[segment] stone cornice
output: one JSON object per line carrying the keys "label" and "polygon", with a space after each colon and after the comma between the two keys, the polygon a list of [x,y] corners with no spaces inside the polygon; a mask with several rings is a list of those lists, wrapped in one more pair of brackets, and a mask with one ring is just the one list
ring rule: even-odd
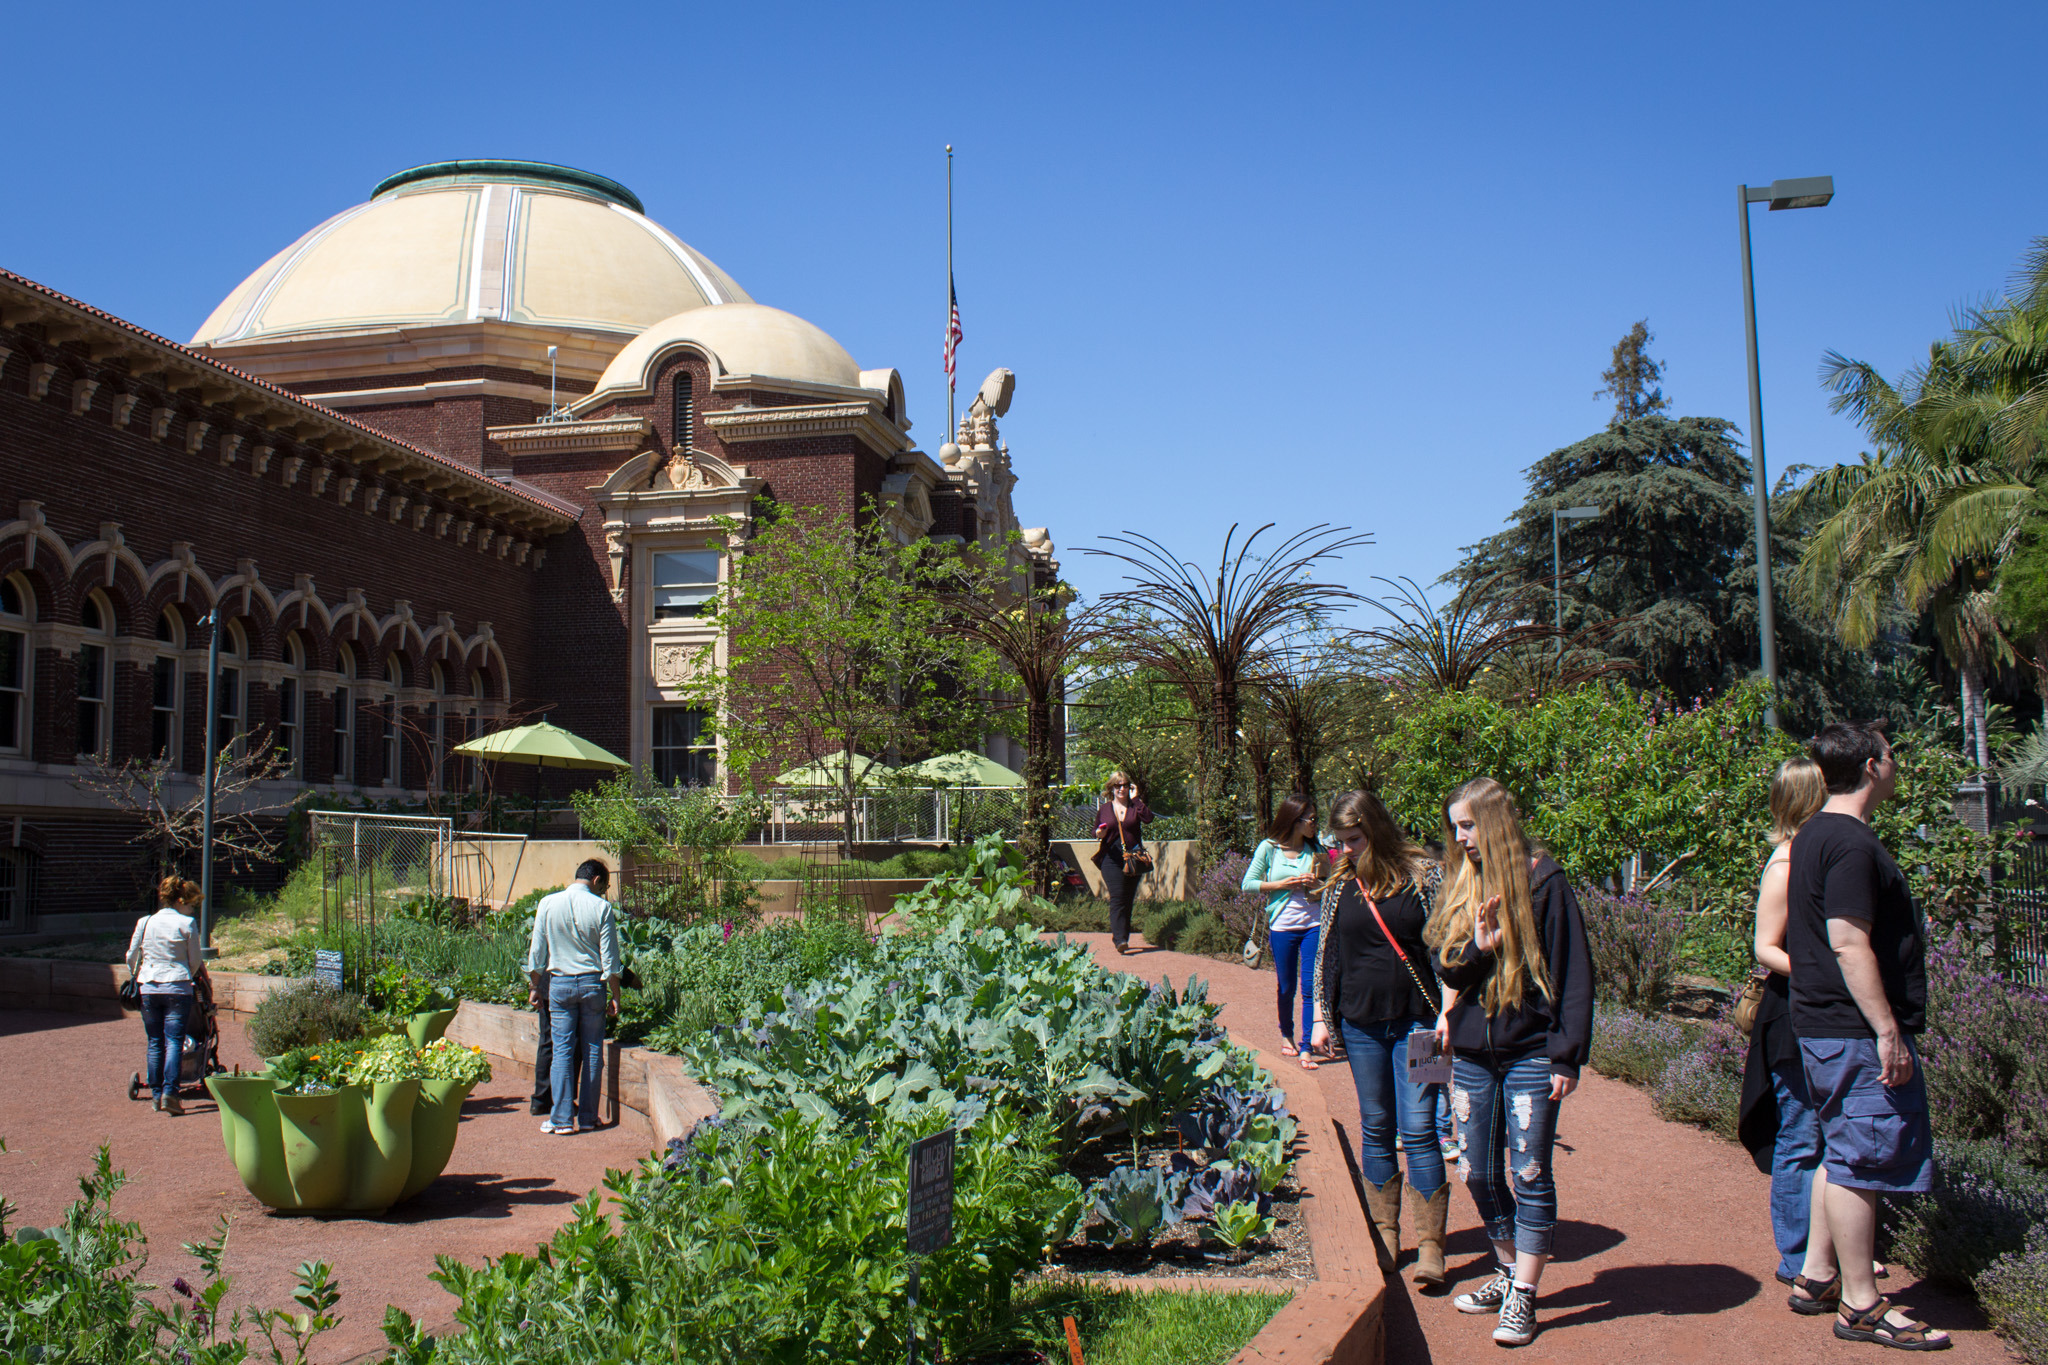
{"label": "stone cornice", "polygon": [[885,416],[877,402],[841,402],[835,403],[767,408],[741,408],[706,413],[702,420],[728,444],[828,435],[854,435],[881,454],[892,455],[904,449],[904,432]]}
{"label": "stone cornice", "polygon": [[[161,404],[152,400],[157,440],[180,412],[187,416],[186,443],[213,452],[207,433],[217,431],[234,442],[218,459],[223,466],[235,466],[243,435],[231,428],[255,428],[253,448],[268,452],[295,442],[321,454],[360,466],[364,475],[396,478],[483,517],[500,519],[534,540],[544,539],[575,524],[575,508],[509,487],[460,462],[394,438],[359,421],[21,277],[0,270],[0,327],[43,326],[46,365],[60,358],[78,372],[119,362],[128,376],[101,368],[94,377],[102,386],[127,390],[139,385],[155,386],[168,396]],[[87,355],[79,357],[56,348],[82,342]]]}
{"label": "stone cornice", "polygon": [[364,406],[482,396],[511,397],[546,405],[552,396],[544,384],[473,378],[429,381],[424,383],[380,388],[306,393],[308,400],[339,410]]}
{"label": "stone cornice", "polygon": [[532,424],[486,428],[486,436],[509,453],[517,455],[538,455],[577,451],[632,451],[638,449],[652,430],[652,421],[647,416]]}

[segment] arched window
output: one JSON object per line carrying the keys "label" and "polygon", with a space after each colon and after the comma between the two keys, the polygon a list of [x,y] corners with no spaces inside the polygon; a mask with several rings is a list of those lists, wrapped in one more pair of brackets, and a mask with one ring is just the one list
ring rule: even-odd
{"label": "arched window", "polygon": [[28,748],[28,672],[30,656],[27,631],[33,597],[24,584],[12,577],[0,581],[0,751],[20,753]]}
{"label": "arched window", "polygon": [[446,790],[448,743],[448,712],[444,699],[447,695],[447,686],[444,672],[438,663],[431,666],[431,682],[434,698],[427,706],[427,723],[430,752],[429,788],[437,790]]}
{"label": "arched window", "polygon": [[402,750],[399,725],[399,702],[398,691],[405,683],[403,665],[398,655],[387,656],[383,678],[390,689],[382,716],[382,776],[385,786],[402,786]]}
{"label": "arched window", "polygon": [[[479,716],[479,702],[485,695],[484,677],[480,670],[471,670],[468,675],[468,690],[467,695],[470,699],[465,718],[466,739],[474,739],[480,733]],[[465,761],[464,785],[467,790],[480,790],[482,773],[480,762]]]}
{"label": "arched window", "polygon": [[342,682],[334,691],[334,724],[331,780],[337,784],[352,781],[354,766],[355,707],[354,692],[356,666],[353,653],[347,645],[338,646],[336,666]]}
{"label": "arched window", "polygon": [[285,776],[296,780],[302,776],[301,743],[303,712],[303,692],[301,675],[305,666],[305,649],[296,633],[288,633],[284,641],[284,659],[287,672],[279,681],[279,717],[276,747],[287,766]]}
{"label": "arched window", "polygon": [[214,742],[221,749],[239,757],[246,752],[246,739],[244,677],[248,651],[245,635],[238,622],[228,621],[220,639],[220,660],[215,697],[216,731]]}
{"label": "arched window", "polygon": [[81,626],[86,636],[79,649],[76,664],[76,751],[80,756],[107,757],[110,751],[109,705],[111,686],[110,644],[113,615],[96,593],[86,597],[81,610]]}
{"label": "arched window", "polygon": [[149,756],[176,766],[181,735],[178,723],[178,700],[181,684],[181,668],[178,653],[184,646],[183,621],[174,610],[166,609],[157,620],[155,636],[161,651],[151,660],[151,736]]}

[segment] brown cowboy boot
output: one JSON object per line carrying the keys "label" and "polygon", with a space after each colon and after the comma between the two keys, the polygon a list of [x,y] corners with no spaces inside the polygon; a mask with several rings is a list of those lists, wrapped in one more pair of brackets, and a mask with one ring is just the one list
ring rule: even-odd
{"label": "brown cowboy boot", "polygon": [[1397,1171],[1384,1185],[1374,1186],[1369,1179],[1363,1181],[1370,1218],[1378,1234],[1383,1250],[1382,1270],[1392,1271],[1398,1263],[1400,1251],[1400,1229],[1403,1183],[1402,1175]]}
{"label": "brown cowboy boot", "polygon": [[1444,1243],[1448,1213],[1449,1187],[1448,1182],[1425,1200],[1411,1187],[1406,1190],[1406,1203],[1415,1231],[1418,1256],[1413,1271],[1414,1282],[1425,1287],[1441,1287],[1445,1281]]}

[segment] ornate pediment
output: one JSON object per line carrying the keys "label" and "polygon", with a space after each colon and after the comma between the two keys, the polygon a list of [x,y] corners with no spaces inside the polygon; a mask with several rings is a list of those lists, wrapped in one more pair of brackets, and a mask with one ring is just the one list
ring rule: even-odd
{"label": "ornate pediment", "polygon": [[745,465],[733,466],[716,455],[700,449],[678,447],[672,450],[649,449],[639,452],[613,472],[603,483],[591,490],[602,504],[638,502],[686,494],[752,495],[764,482],[751,476]]}

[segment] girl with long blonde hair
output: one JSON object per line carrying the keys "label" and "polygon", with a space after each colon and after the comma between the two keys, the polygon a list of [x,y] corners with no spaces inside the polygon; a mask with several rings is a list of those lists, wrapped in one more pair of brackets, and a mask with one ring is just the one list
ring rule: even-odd
{"label": "girl with long blonde hair", "polygon": [[[1333,1031],[1341,1035],[1360,1104],[1359,1161],[1369,1212],[1389,1258],[1397,1265],[1404,1197],[1416,1238],[1415,1280],[1426,1287],[1442,1286],[1449,1188],[1434,1123],[1438,1087],[1409,1079],[1408,1039],[1420,1030],[1426,1042],[1442,997],[1423,932],[1442,878],[1440,867],[1408,839],[1376,794],[1352,790],[1334,800],[1330,823],[1336,865],[1322,887],[1320,949],[1316,965],[1313,1046],[1321,1047]],[[1397,1158],[1397,1144],[1406,1156],[1406,1187]]]}
{"label": "girl with long blonde hair", "polygon": [[1453,1301],[1461,1313],[1498,1313],[1494,1340],[1505,1345],[1524,1345],[1535,1336],[1535,1298],[1552,1245],[1558,1205],[1551,1161],[1558,1105],[1571,1093],[1589,1056],[1592,1015],[1592,974],[1581,911],[1563,872],[1545,851],[1531,847],[1510,794],[1496,781],[1481,776],[1463,784],[1444,803],[1446,882],[1425,934],[1441,979],[1456,995],[1437,1027],[1455,1053],[1451,1099],[1459,1153],[1457,1168],[1486,1227],[1500,1269],[1486,1285]]}

